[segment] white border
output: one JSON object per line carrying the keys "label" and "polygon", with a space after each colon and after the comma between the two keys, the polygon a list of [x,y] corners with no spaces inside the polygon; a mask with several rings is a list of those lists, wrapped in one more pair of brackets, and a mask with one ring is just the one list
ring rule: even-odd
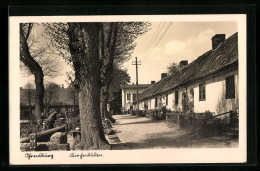
{"label": "white border", "polygon": [[[10,147],[9,151],[10,155],[10,165],[24,165],[47,164],[120,164],[167,163],[241,163],[246,162],[247,154],[246,147],[246,111],[247,107],[246,82],[247,75],[246,64],[246,14],[238,14],[236,15],[129,15],[125,16],[121,15],[113,16],[41,16],[19,17],[9,17],[9,89],[9,137]],[[19,98],[19,80],[20,76],[19,61],[19,23],[28,22],[95,22],[129,21],[140,21],[163,22],[185,22],[230,21],[236,21],[238,25],[238,37],[239,59],[239,144],[239,148],[212,148],[196,149],[192,148],[182,149],[138,150],[123,150],[101,151],[94,151],[95,152],[104,154],[104,157],[96,158],[70,158],[68,154],[75,153],[80,154],[81,152],[86,153],[93,151],[54,151],[42,152],[55,155],[53,159],[47,158],[31,158],[29,161],[25,156],[26,152],[20,152],[20,143]],[[39,152],[29,152],[32,154],[39,154]]]}

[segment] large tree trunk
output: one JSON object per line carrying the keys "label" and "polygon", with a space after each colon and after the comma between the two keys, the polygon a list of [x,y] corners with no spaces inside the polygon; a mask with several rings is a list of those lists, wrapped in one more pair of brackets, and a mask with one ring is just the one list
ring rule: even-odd
{"label": "large tree trunk", "polygon": [[[83,86],[79,86],[81,87],[79,91],[79,106],[80,110],[81,132],[81,148],[84,149],[107,149],[109,148],[107,140],[105,138],[102,125],[100,114],[100,110],[99,105],[100,103],[99,98],[100,86],[96,85],[93,85],[93,83],[88,82]],[[92,76],[95,77],[95,74]]]}
{"label": "large tree trunk", "polygon": [[99,25],[96,23],[84,23],[80,24],[74,23],[69,23],[69,29],[68,33],[70,38],[69,43],[70,51],[72,56],[73,64],[75,71],[75,77],[78,84],[78,91],[80,115],[81,129],[81,142],[79,148],[87,150],[88,149],[111,149],[104,135],[101,119],[100,112],[100,94],[101,82],[99,66],[100,68],[100,62],[98,56],[98,33]]}
{"label": "large tree trunk", "polygon": [[[20,25],[20,60],[28,67],[30,71],[35,77],[36,90],[35,99],[35,116],[37,121],[40,121],[41,114],[43,111],[43,102],[44,94],[43,77],[43,72],[41,67],[33,58],[30,53],[28,45],[27,40],[29,34],[29,30],[26,37],[24,34],[24,31],[22,27],[22,25]],[[32,26],[28,27],[31,28],[31,27]]]}

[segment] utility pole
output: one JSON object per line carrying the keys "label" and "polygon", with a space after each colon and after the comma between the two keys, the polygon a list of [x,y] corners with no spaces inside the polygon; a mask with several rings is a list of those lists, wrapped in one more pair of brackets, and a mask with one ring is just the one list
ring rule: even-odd
{"label": "utility pole", "polygon": [[141,65],[141,61],[137,61],[137,59],[137,57],[135,57],[136,60],[134,61],[132,61],[132,65],[135,65],[136,67],[136,84],[137,96],[136,94],[137,100],[137,113],[139,116],[139,101],[138,86],[138,65]]}

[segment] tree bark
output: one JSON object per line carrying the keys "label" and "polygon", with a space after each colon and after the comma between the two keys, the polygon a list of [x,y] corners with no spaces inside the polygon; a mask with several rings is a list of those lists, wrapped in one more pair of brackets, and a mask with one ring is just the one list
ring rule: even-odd
{"label": "tree bark", "polygon": [[[41,114],[43,111],[43,104],[44,92],[43,79],[44,77],[43,72],[41,67],[33,58],[30,53],[29,48],[27,43],[27,39],[30,31],[29,29],[26,36],[26,38],[21,24],[20,27],[20,60],[29,68],[30,72],[34,75],[35,79],[36,90],[35,99],[35,116],[37,121],[40,121]],[[31,26],[28,27],[31,28]]]}
{"label": "tree bark", "polygon": [[119,23],[110,23],[110,29],[108,35],[106,46],[105,47],[104,36],[104,30],[102,24],[100,29],[101,33],[101,38],[100,42],[101,46],[101,58],[102,62],[101,77],[103,85],[102,85],[100,97],[100,102],[101,116],[102,118],[106,118],[113,122],[114,123],[115,121],[111,116],[107,115],[107,106],[109,98],[109,87],[112,81],[113,77],[112,78],[114,59],[114,53],[117,40],[118,24]]}
{"label": "tree bark", "polygon": [[105,138],[102,125],[100,114],[99,101],[99,97],[100,87],[98,86],[93,86],[93,84],[89,82],[85,82],[87,83],[83,86],[79,86],[81,87],[79,91],[79,106],[80,110],[81,132],[81,149],[107,149],[109,148],[107,140]]}
{"label": "tree bark", "polygon": [[69,45],[75,71],[75,77],[78,84],[78,91],[80,116],[81,128],[81,142],[79,146],[80,149],[88,150],[89,149],[111,149],[104,135],[101,119],[100,112],[100,90],[101,86],[100,69],[99,71],[100,64],[98,52],[98,33],[99,25],[96,23],[84,23],[80,24],[74,23],[69,23],[69,29],[68,33],[69,37]]}

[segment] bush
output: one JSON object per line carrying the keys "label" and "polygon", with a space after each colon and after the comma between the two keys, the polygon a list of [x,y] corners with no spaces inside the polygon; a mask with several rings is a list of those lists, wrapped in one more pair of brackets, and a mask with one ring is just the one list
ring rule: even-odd
{"label": "bush", "polygon": [[150,117],[154,120],[162,120],[166,118],[166,109],[164,113],[162,110],[156,110],[158,109],[151,111],[150,113]]}
{"label": "bush", "polygon": [[135,116],[136,115],[136,111],[135,110],[131,110],[130,112],[132,116]]}
{"label": "bush", "polygon": [[145,113],[147,112],[143,110],[139,110],[138,116],[141,117],[147,116],[146,115]]}
{"label": "bush", "polygon": [[26,137],[27,137],[32,133],[34,133],[42,131],[42,125],[38,123],[33,119],[34,120],[29,120],[29,122],[25,124],[22,124],[20,128],[20,136],[21,138]]}
{"label": "bush", "polygon": [[213,113],[208,110],[206,110],[204,114],[203,118],[209,118],[213,117]]}

